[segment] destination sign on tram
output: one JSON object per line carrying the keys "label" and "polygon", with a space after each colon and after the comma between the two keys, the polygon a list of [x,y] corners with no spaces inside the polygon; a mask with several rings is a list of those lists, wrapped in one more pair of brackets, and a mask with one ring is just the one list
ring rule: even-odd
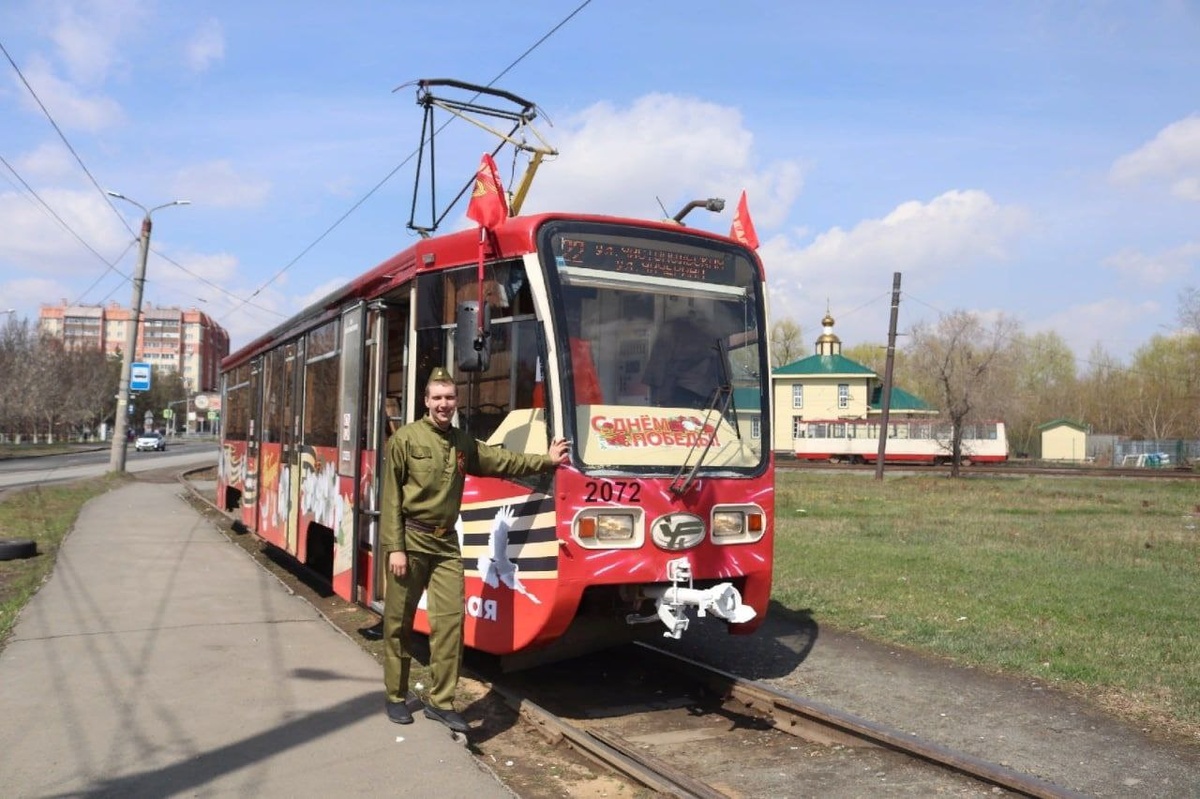
{"label": "destination sign on tram", "polygon": [[731,275],[731,259],[722,253],[697,251],[691,247],[685,250],[663,246],[590,240],[564,235],[560,240],[559,266],[589,268],[636,275],[694,281],[728,283]]}

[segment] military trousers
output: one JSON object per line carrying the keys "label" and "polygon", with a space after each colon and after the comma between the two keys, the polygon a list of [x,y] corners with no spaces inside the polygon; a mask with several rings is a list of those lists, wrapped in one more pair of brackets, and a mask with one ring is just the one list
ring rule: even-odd
{"label": "military trousers", "polygon": [[414,619],[422,593],[427,593],[426,608],[430,626],[429,647],[430,686],[427,696],[427,703],[439,709],[454,709],[453,701],[461,667],[464,606],[464,573],[461,558],[418,552],[407,552],[407,575],[400,579],[385,569],[388,581],[383,618],[384,652],[384,679],[388,702],[404,702],[409,691],[412,654],[412,633]]}

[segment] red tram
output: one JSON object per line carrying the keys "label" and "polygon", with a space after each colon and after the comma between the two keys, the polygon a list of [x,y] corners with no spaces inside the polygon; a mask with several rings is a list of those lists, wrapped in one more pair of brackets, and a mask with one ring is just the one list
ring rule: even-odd
{"label": "red tram", "polygon": [[[731,633],[751,632],[762,622],[768,603],[772,576],[774,492],[764,274],[756,252],[732,239],[665,221],[548,213],[504,218],[483,239],[476,230],[426,236],[230,356],[223,363],[223,436],[217,500],[245,527],[327,580],[338,596],[381,610],[385,583],[377,549],[385,440],[396,427],[422,417],[426,379],[435,367],[449,368],[459,388],[458,425],[482,441],[523,452],[545,452],[553,436],[572,441],[571,462],[552,473],[518,480],[468,477],[458,527],[466,578],[465,645],[499,655],[535,651],[553,642],[582,649],[647,630],[679,638],[693,614],[725,619]],[[416,628],[429,631],[423,609]]]}
{"label": "red tram", "polygon": [[[544,452],[553,434],[573,441],[572,465],[528,482],[469,477],[458,529],[467,577],[466,645],[501,655],[544,644],[561,636],[578,616],[607,625],[657,619],[674,636],[687,627],[686,610],[725,617],[734,631],[749,631],[761,621],[770,593],[773,539],[773,459],[770,446],[763,274],[755,253],[729,239],[667,223],[548,214],[508,219],[496,229],[485,270],[483,314],[489,331],[486,369],[471,372],[478,315],[475,231],[424,239],[235,353],[223,362],[224,426],[218,497],[243,525],[328,579],[339,596],[379,608],[382,599],[376,550],[383,448],[391,429],[424,415],[423,386],[433,367],[450,366],[460,388],[459,424],[481,440],[520,451]],[[696,400],[660,392],[696,364],[671,358],[689,350],[716,355],[707,392]]]}

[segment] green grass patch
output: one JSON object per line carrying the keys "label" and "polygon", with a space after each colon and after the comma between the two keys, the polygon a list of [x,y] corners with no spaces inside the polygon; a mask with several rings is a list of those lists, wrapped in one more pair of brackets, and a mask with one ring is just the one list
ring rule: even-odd
{"label": "green grass patch", "polygon": [[15,444],[11,443],[0,443],[0,460],[61,454],[79,451],[107,448],[110,444],[100,441],[88,443],[63,442],[54,444],[36,443]]}
{"label": "green grass patch", "polygon": [[43,583],[52,570],[62,541],[74,524],[84,503],[108,490],[124,477],[111,476],[74,483],[31,488],[13,492],[0,501],[0,539],[36,541],[38,554],[31,558],[0,561],[0,647],[7,640],[20,610]]}
{"label": "green grass patch", "polygon": [[819,623],[969,663],[1086,688],[1098,695],[1114,693],[1142,697],[1139,712],[1168,718],[1200,731],[1200,534],[1196,514],[1197,484],[1188,481],[1067,478],[991,478],[897,477],[880,482],[861,475],[831,476],[781,472],[777,480],[775,600],[791,609],[809,609]]}

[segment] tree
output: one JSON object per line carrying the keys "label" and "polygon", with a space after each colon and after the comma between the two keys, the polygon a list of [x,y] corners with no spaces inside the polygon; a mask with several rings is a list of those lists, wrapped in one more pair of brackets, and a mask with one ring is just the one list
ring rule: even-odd
{"label": "tree", "polygon": [[1004,393],[1010,400],[1000,417],[1005,420],[1011,446],[1018,452],[1034,452],[1040,442],[1039,427],[1047,422],[1062,418],[1083,423],[1088,422],[1080,397],[1074,355],[1062,336],[1055,332],[1044,332],[1031,335],[1018,333],[1011,342],[1014,352],[1014,387]]}
{"label": "tree", "polygon": [[0,374],[4,375],[0,383],[0,430],[10,435],[20,436],[29,432],[28,395],[28,376],[36,335],[28,320],[19,320],[10,316],[0,332]]}
{"label": "tree", "polygon": [[[186,406],[180,402],[189,396],[181,374],[174,370],[155,370],[151,382],[150,390],[137,396],[137,417],[133,420],[136,428],[140,430],[146,410],[153,414],[153,427],[158,428],[177,428],[174,423],[168,421],[164,411],[170,409],[178,413],[186,412]],[[172,402],[176,403],[173,407]]]}
{"label": "tree", "polygon": [[975,314],[960,310],[943,317],[934,325],[920,322],[911,332],[909,349],[913,371],[925,375],[932,383],[936,403],[950,426],[948,447],[952,456],[951,477],[960,476],[963,431],[967,424],[994,419],[1002,410],[1006,393],[1012,389],[1015,362],[1012,342],[1018,329],[1016,323],[1001,314],[989,327]]}
{"label": "tree", "polygon": [[1129,384],[1129,374],[1114,357],[1097,344],[1091,350],[1085,362],[1088,369],[1079,377],[1079,399],[1082,409],[1080,416],[1088,422],[1095,431],[1122,436],[1126,431]]}
{"label": "tree", "polygon": [[1130,420],[1131,434],[1150,439],[1185,438],[1197,434],[1196,400],[1200,397],[1200,335],[1166,336],[1155,335],[1149,343],[1135,351],[1130,369],[1137,388],[1132,394],[1129,409],[1134,416]]}
{"label": "tree", "polygon": [[800,325],[791,319],[783,319],[771,325],[771,364],[774,369],[788,364],[803,357],[803,349]]}
{"label": "tree", "polygon": [[1179,319],[1182,326],[1193,333],[1200,334],[1200,291],[1195,287],[1186,287],[1179,294]]}

